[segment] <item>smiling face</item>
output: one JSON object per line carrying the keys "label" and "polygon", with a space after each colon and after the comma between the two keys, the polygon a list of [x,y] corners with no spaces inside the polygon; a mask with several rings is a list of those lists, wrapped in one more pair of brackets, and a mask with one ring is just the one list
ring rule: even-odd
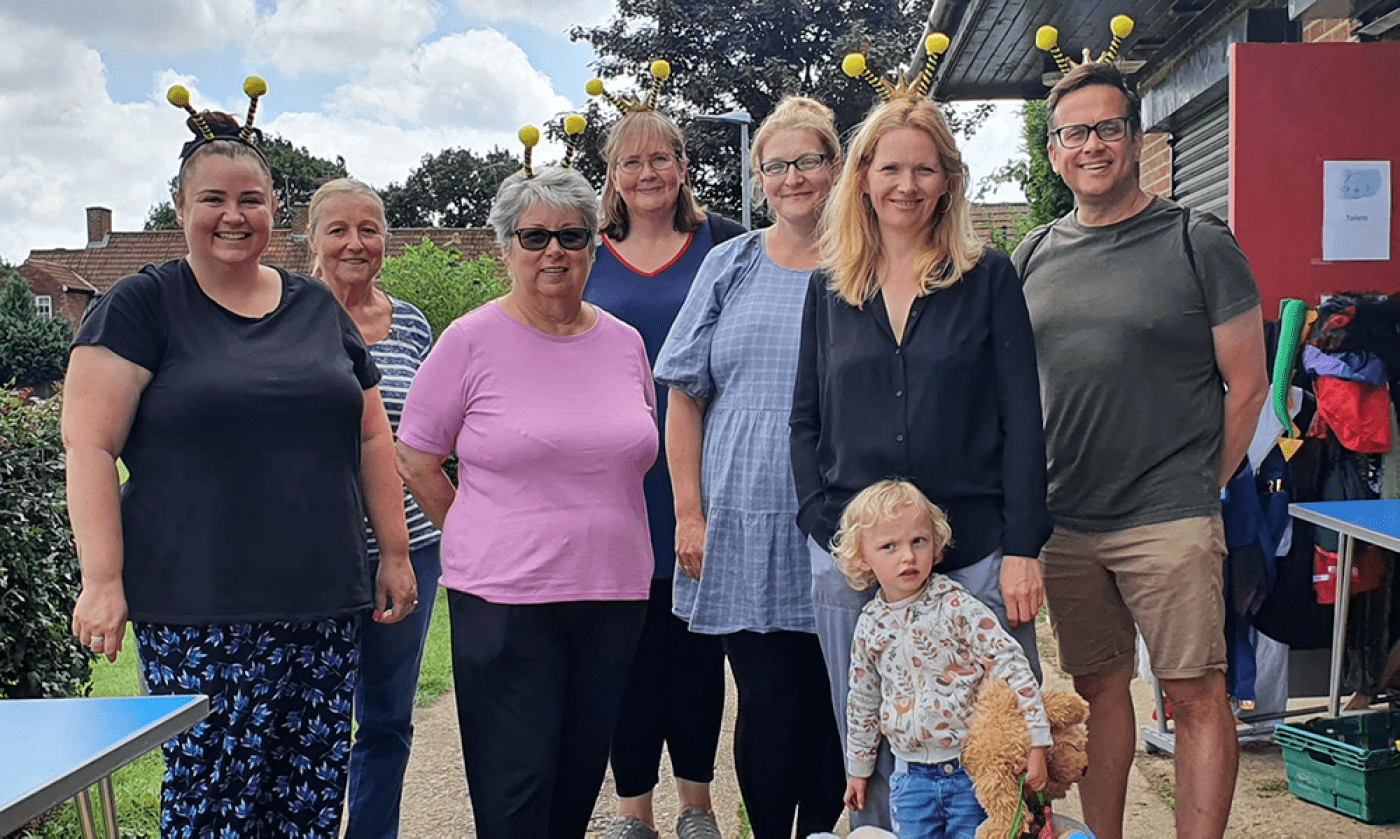
{"label": "smiling face", "polygon": [[[1112,204],[1133,196],[1138,191],[1138,163],[1143,133],[1133,128],[1124,138],[1111,142],[1102,141],[1092,130],[1083,146],[1068,150],[1052,137],[1046,147],[1052,167],[1074,194],[1079,204]],[[1050,118],[1053,128],[1071,125],[1095,125],[1104,120],[1127,116],[1131,111],[1122,91],[1110,86],[1097,84],[1075,90],[1060,98]]]}
{"label": "smiling face", "polygon": [[[781,177],[760,176],[765,197],[776,217],[791,222],[813,221],[819,216],[839,172],[839,161],[828,159],[813,171],[801,172],[796,165],[790,165]],[[775,160],[794,161],[807,155],[826,154],[825,148],[816,132],[805,128],[795,128],[778,132],[764,143],[759,159],[763,161]]]}
{"label": "smiling face", "polygon": [[903,504],[896,509],[892,517],[875,523],[860,533],[860,553],[856,563],[858,569],[872,571],[881,588],[881,594],[887,602],[897,602],[918,593],[923,587],[939,557],[942,546],[936,543],[933,526],[927,511],[913,504]]}
{"label": "smiling face", "polygon": [[[591,249],[569,250],[564,248],[557,237],[551,237],[544,250],[532,251],[524,249],[513,235],[503,255],[512,280],[511,295],[521,297],[521,303],[535,310],[558,301],[580,302],[591,265]],[[539,228],[552,231],[586,226],[578,212],[571,209],[556,208],[546,204],[537,204],[521,214],[516,224],[516,229]]]}
{"label": "smiling face", "polygon": [[268,245],[276,206],[269,179],[260,162],[250,155],[231,158],[215,153],[202,155],[185,167],[177,197],[177,221],[183,229],[191,256],[200,263],[220,263],[231,266],[257,262]]}
{"label": "smiling face", "polygon": [[629,212],[638,214],[673,213],[679,196],[680,186],[686,174],[686,160],[678,156],[673,145],[658,133],[639,127],[632,136],[624,138],[615,161],[609,168],[608,177],[614,181],[618,192]]}
{"label": "smiling face", "polygon": [[328,198],[319,206],[311,237],[312,248],[320,263],[319,275],[332,287],[364,285],[377,276],[382,265],[385,246],[384,218],[380,206],[368,196],[352,192],[344,192]]}
{"label": "smiling face", "polygon": [[948,183],[935,142],[929,134],[919,128],[904,126],[889,130],[876,144],[861,182],[862,192],[868,197],[882,232],[926,230],[932,225],[940,199],[947,194]]}

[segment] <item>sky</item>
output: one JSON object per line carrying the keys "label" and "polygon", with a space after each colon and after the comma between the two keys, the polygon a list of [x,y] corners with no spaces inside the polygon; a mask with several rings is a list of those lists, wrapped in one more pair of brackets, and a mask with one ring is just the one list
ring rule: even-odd
{"label": "sky", "polygon": [[[195,107],[245,115],[244,77],[259,74],[270,86],[258,107],[256,124],[323,158],[344,157],[350,174],[378,188],[403,181],[425,156],[453,146],[485,153],[496,146],[516,150],[518,129],[584,104],[592,47],[568,41],[570,25],[599,25],[614,13],[611,0],[121,0],[0,0],[0,258],[17,266],[32,249],[85,247],[85,207],[111,208],[115,231],[140,231],[151,205],[166,199],[181,144],[190,137],[183,114],[164,100],[171,84],[185,84]],[[976,183],[1015,153],[1019,131],[1015,103],[1000,103],[997,113],[963,149]],[[1021,200],[1015,187],[1004,187],[986,200]],[[558,151],[537,149],[538,159],[555,159]]]}

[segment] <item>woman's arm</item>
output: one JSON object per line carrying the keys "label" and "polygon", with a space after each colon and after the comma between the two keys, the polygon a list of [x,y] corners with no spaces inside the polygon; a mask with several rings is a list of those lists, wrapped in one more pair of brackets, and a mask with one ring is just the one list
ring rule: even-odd
{"label": "woman's arm", "polygon": [[442,466],[447,459],[447,455],[437,455],[417,450],[399,440],[395,450],[395,460],[398,472],[427,518],[440,530],[444,529],[445,517],[455,498],[456,490]]}
{"label": "woman's arm", "polygon": [[114,662],[122,647],[127,611],[122,575],[124,561],[118,473],[116,462],[124,446],[143,390],[152,378],[151,372],[98,345],[74,347],[66,376],[61,426],[66,455],[67,503],[81,568],[81,591],[74,608],[71,630],[81,643]]}
{"label": "woman's arm", "polygon": [[827,293],[819,272],[809,283],[802,320],[801,337],[790,422],[791,461],[799,505],[798,524],[803,534],[822,542],[829,539],[829,533],[824,538],[821,519],[825,510],[825,488],[818,457],[818,445],[821,434],[821,356],[817,326],[817,311],[822,304],[822,295]]}
{"label": "woman's arm", "polygon": [[704,402],[688,395],[679,389],[671,388],[669,392],[669,404],[666,422],[666,452],[671,478],[677,524],[676,533],[676,555],[682,570],[697,581],[702,574],[706,527],[701,498],[701,482]]}
{"label": "woman's arm", "polygon": [[380,561],[376,586],[374,620],[389,625],[406,617],[417,605],[416,579],[408,558],[409,542],[403,504],[403,484],[396,472],[393,433],[377,386],[364,391],[361,450],[361,484],[368,518],[380,550]]}

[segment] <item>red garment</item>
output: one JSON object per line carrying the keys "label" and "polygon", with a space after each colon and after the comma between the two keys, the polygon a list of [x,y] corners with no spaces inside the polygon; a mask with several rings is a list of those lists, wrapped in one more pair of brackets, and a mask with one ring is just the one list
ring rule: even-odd
{"label": "red garment", "polygon": [[1318,401],[1315,420],[1309,432],[1310,436],[1325,436],[1322,429],[1330,429],[1342,445],[1349,450],[1361,453],[1384,453],[1390,450],[1390,402],[1387,388],[1325,376],[1319,376],[1314,379],[1314,392]]}
{"label": "red garment", "polygon": [[[1353,551],[1353,560],[1349,593],[1349,598],[1379,588],[1384,577],[1386,561],[1381,549],[1372,544],[1355,544]],[[1313,582],[1318,604],[1328,605],[1335,604],[1339,558],[1337,553],[1315,547]]]}

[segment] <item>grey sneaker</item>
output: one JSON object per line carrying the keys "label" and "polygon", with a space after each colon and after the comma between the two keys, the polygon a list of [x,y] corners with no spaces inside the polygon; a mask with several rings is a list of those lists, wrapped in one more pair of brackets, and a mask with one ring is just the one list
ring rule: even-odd
{"label": "grey sneaker", "polygon": [[659,839],[659,833],[648,826],[641,820],[633,816],[618,815],[614,817],[602,835],[602,839]]}
{"label": "grey sneaker", "polygon": [[676,826],[676,834],[679,839],[723,839],[712,811],[698,807],[693,807],[685,810],[679,817]]}

